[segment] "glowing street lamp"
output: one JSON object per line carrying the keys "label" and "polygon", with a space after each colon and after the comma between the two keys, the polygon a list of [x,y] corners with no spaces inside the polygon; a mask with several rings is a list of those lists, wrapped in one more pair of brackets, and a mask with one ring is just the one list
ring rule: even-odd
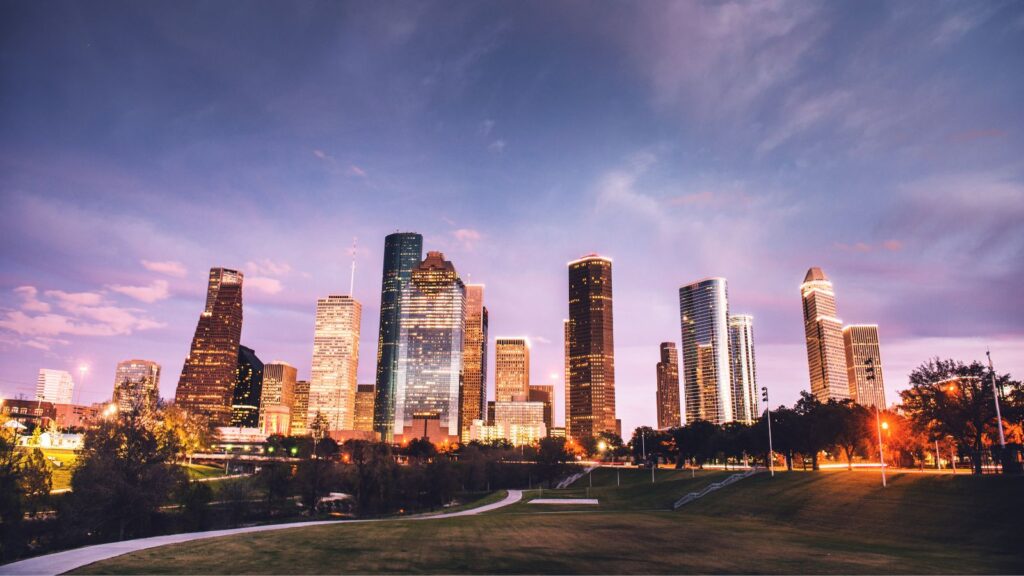
{"label": "glowing street lamp", "polygon": [[774,477],[774,456],[772,442],[770,405],[767,387],[762,387],[762,398],[766,406],[766,412],[769,446],[769,468],[771,477]]}
{"label": "glowing street lamp", "polygon": [[882,425],[880,419],[880,412],[876,403],[875,407],[876,415],[876,422],[878,433],[878,439],[880,459],[881,476],[883,488],[887,487],[886,475],[881,430],[882,432]]}

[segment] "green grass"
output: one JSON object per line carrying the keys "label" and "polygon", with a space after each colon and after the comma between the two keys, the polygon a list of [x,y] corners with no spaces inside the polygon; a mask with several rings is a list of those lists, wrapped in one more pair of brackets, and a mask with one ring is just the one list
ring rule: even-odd
{"label": "green grass", "polygon": [[465,493],[457,496],[457,504],[437,511],[421,514],[421,516],[429,516],[445,514],[466,510],[483,506],[500,501],[508,495],[508,491],[503,490],[486,493]]}
{"label": "green grass", "polygon": [[186,469],[190,480],[195,480],[220,477],[225,475],[223,467],[218,467],[199,464],[182,464],[181,466]]}
{"label": "green grass", "polygon": [[138,552],[85,567],[83,573],[675,573],[1024,573],[1024,544],[1019,523],[1024,511],[1024,479],[1018,478],[896,474],[883,492],[875,474],[861,472],[781,473],[773,479],[762,473],[675,511],[652,509],[652,503],[663,503],[717,477],[722,473],[699,472],[696,479],[666,475],[664,488],[643,483],[638,474],[624,487],[614,488],[614,471],[602,470],[593,478],[600,506],[578,511],[545,512],[547,506],[521,504],[478,516],[422,521],[402,521],[303,528],[206,540]]}
{"label": "green grass", "polygon": [[50,460],[50,466],[52,482],[52,490],[70,489],[72,468],[77,458],[77,454],[74,450],[47,448],[40,448],[47,458],[52,458],[61,463],[60,467]]}

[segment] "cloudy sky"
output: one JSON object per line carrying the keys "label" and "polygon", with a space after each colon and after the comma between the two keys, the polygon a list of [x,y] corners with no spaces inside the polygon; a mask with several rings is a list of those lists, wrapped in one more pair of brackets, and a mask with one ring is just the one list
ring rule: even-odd
{"label": "cloudy sky", "polygon": [[798,287],[808,266],[822,266],[836,284],[840,316],[850,323],[879,323],[889,400],[914,366],[934,355],[980,360],[989,346],[999,369],[1024,377],[1024,73],[1024,4],[1011,2],[686,2],[584,3],[104,2],[19,2],[0,7],[0,324],[0,394],[32,396],[37,369],[92,367],[77,399],[82,403],[109,398],[116,361],[140,356],[163,364],[162,395],[171,398],[203,301],[207,269],[217,265],[246,272],[244,339],[266,361],[283,358],[309,374],[315,298],[348,291],[351,241],[358,238],[355,292],[363,304],[360,382],[373,382],[383,237],[396,229],[422,232],[426,248],[444,251],[465,279],[485,284],[493,336],[528,335],[533,342],[533,382],[562,382],[562,320],[567,314],[567,262],[590,251],[613,257],[618,405],[625,429],[652,423],[658,342],[679,339],[678,286],[709,276],[728,277],[731,311],[754,314],[759,383],[771,387],[775,401],[791,403],[808,382]]}

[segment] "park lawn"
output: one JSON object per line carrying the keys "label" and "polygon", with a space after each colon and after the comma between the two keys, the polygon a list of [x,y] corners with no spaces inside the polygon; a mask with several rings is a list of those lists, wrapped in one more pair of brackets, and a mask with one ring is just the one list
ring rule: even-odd
{"label": "park lawn", "polygon": [[[45,448],[40,448],[50,463],[51,476],[52,482],[51,490],[63,490],[70,489],[71,481],[71,477],[73,466],[77,459],[77,455],[76,451],[67,449]],[[48,458],[52,458],[61,464],[59,466]]]}
{"label": "park lawn", "polygon": [[[516,511],[448,519],[323,526],[219,538],[142,551],[84,567],[81,573],[681,573],[1021,573],[1024,569],[1024,544],[1018,524],[1024,509],[1023,478],[895,474],[883,493],[876,474],[857,472],[787,473],[751,477],[676,511],[643,511],[644,498],[622,496],[617,505],[588,511],[555,513],[536,512],[538,506],[515,505]],[[616,489],[625,493],[651,488],[639,483]]]}
{"label": "park lawn", "polygon": [[181,466],[186,469],[190,480],[196,480],[221,477],[225,475],[224,469],[220,467],[200,464],[182,464]]}

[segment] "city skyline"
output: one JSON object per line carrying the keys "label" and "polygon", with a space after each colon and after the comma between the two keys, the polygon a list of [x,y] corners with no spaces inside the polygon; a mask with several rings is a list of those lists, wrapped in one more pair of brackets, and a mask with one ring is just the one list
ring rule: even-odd
{"label": "city skyline", "polygon": [[[77,403],[107,400],[117,361],[143,357],[163,365],[161,396],[171,398],[202,304],[204,276],[211,266],[227,266],[246,273],[246,319],[241,340],[265,357],[287,360],[308,380],[315,299],[348,287],[351,237],[360,237],[354,295],[364,303],[359,381],[374,382],[383,235],[396,229],[417,231],[458,265],[466,280],[487,284],[491,333],[530,336],[535,380],[563,374],[561,321],[565,316],[564,262],[594,251],[615,258],[617,411],[626,429],[655,422],[653,364],[659,342],[678,339],[677,288],[706,275],[728,277],[733,299],[757,319],[757,377],[776,403],[791,404],[809,385],[797,289],[808,266],[821,266],[840,289],[840,314],[847,322],[880,324],[888,401],[895,399],[911,369],[934,355],[980,360],[989,346],[998,371],[1024,372],[1024,309],[1021,304],[1024,187],[1020,162],[1023,82],[1010,65],[1024,46],[1008,5],[839,5],[800,3],[783,10],[756,1],[748,4],[594,9],[587,31],[572,25],[579,12],[523,3],[497,16],[476,5],[445,11],[426,5],[413,16],[376,6],[346,14],[329,7],[315,15],[253,9],[230,42],[215,23],[240,16],[214,5],[203,22],[182,19],[163,6],[104,16],[24,5],[9,13],[12,30],[51,29],[44,38],[14,32],[3,39],[12,57],[5,74],[19,89],[3,108],[1,202],[13,219],[3,233],[0,285],[0,394],[31,397],[39,367],[67,370],[75,375]],[[155,70],[171,70],[189,90],[185,94]],[[58,86],[43,80],[40,69],[68,80]],[[201,54],[182,48],[186,40],[203,42]],[[555,387],[561,422],[564,382]],[[282,44],[265,40],[272,25]]]}

